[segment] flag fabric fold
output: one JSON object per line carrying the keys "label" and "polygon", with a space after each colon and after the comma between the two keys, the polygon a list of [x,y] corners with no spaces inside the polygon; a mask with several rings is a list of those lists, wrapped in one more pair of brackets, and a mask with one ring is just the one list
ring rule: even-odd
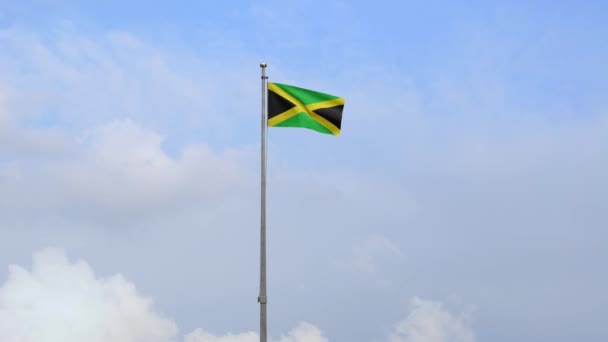
{"label": "flag fabric fold", "polygon": [[344,98],[298,87],[284,84],[268,82],[268,126],[273,127],[297,127],[310,129],[321,133],[334,135],[336,136],[340,135],[341,129],[342,114],[345,101]]}

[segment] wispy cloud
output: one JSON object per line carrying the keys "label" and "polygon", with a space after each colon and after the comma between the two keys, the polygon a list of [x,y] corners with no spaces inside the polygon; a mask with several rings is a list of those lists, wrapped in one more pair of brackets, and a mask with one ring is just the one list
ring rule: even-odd
{"label": "wispy cloud", "polygon": [[[174,52],[142,41],[130,33],[117,31],[96,35],[84,35],[64,26],[53,31],[49,40],[31,32],[15,28],[0,30],[0,39],[4,52],[0,57],[0,68],[3,74],[0,80],[0,89],[8,88],[0,98],[0,124],[10,118],[18,128],[25,124],[44,128],[58,126],[73,133],[123,117],[127,117],[151,127],[187,136],[192,134],[212,136],[218,139],[233,139],[234,127],[226,115],[217,115],[218,107],[224,113],[240,119],[255,103],[255,67],[247,71],[240,59],[245,57],[235,56],[233,63],[221,63],[196,56],[190,51]],[[228,89],[232,97],[241,101],[222,101]],[[242,74],[251,74],[251,82],[243,78]]]}
{"label": "wispy cloud", "polygon": [[372,234],[361,240],[353,243],[351,250],[351,255],[346,259],[335,261],[334,263],[337,267],[349,270],[353,270],[364,273],[371,276],[376,276],[381,260],[387,257],[402,257],[402,252],[398,246],[385,237],[377,234]]}

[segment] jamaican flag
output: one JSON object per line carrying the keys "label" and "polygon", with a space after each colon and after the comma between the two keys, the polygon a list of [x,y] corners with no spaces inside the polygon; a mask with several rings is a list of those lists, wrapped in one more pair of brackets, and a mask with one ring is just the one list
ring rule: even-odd
{"label": "jamaican flag", "polygon": [[321,133],[330,134],[337,136],[340,135],[342,114],[345,101],[343,98],[297,87],[283,84],[268,82],[268,126],[275,127],[298,127],[311,129]]}

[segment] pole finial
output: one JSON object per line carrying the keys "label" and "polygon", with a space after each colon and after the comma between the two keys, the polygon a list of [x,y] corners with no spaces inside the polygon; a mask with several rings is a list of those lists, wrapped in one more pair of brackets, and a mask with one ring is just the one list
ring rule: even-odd
{"label": "pole finial", "polygon": [[262,68],[266,68],[267,66],[267,64],[265,63],[260,63],[260,67]]}

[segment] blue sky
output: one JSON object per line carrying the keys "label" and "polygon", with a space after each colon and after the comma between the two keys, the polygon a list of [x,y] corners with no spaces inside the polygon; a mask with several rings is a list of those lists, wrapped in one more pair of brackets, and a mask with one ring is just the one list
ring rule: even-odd
{"label": "blue sky", "polygon": [[608,162],[608,88],[606,4],[599,2],[384,2],[332,1],[288,2],[91,2],[49,1],[4,1],[0,6],[0,227],[0,340],[125,341],[245,342],[256,341],[259,195],[259,62],[268,62],[270,79],[345,97],[342,135],[338,138],[295,129],[271,129],[269,139],[269,258],[270,334],[278,342],[356,341],[424,342],[521,341],[604,341],[608,278],[602,267],[607,259],[606,206]]}

